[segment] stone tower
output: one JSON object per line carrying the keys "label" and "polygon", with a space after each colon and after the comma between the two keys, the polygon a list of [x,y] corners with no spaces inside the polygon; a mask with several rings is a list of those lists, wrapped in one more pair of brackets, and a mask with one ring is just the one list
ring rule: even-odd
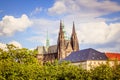
{"label": "stone tower", "polygon": [[58,59],[60,60],[63,59],[69,55],[72,51],[75,51],[79,50],[79,45],[76,33],[75,28],[74,21],[73,24],[73,28],[71,38],[72,39],[68,40],[65,38],[65,32],[63,23],[60,21],[60,29],[58,37],[57,48]]}
{"label": "stone tower", "polygon": [[73,27],[71,37],[71,44],[73,51],[78,51],[79,49],[79,45],[76,33],[75,29],[75,25],[73,21]]}
{"label": "stone tower", "polygon": [[64,34],[62,21],[60,21],[60,29],[58,37],[57,47],[58,59],[62,59],[65,58],[65,47],[64,42],[65,44]]}

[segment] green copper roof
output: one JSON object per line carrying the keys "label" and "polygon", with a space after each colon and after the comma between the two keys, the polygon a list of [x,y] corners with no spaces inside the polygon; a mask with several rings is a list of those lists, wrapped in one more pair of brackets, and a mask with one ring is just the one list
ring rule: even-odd
{"label": "green copper roof", "polygon": [[47,29],[47,33],[46,44],[47,49],[50,45],[48,35],[48,31]]}
{"label": "green copper roof", "polygon": [[65,40],[69,40],[70,39],[69,36],[65,30],[64,23],[62,23],[62,29],[64,33],[64,36]]}

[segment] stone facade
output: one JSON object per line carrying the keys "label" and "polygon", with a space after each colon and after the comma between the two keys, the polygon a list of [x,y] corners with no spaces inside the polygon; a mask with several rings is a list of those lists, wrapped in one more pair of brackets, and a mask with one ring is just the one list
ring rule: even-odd
{"label": "stone facade", "polygon": [[[38,46],[37,49],[38,53],[37,56],[38,60],[44,63],[45,62],[52,62],[57,59],[58,60],[64,59],[66,57],[72,53],[70,52],[77,51],[79,50],[79,45],[76,32],[75,29],[75,25],[73,21],[73,27],[71,37],[70,39],[66,39],[64,28],[64,26],[61,20],[60,22],[60,29],[58,35],[57,45],[45,46]],[[48,42],[48,37],[47,39],[47,44]]]}

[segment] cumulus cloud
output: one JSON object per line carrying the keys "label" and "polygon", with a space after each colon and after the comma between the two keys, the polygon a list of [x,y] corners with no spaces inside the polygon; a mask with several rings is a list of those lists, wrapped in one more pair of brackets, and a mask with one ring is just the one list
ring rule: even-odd
{"label": "cumulus cloud", "polygon": [[53,7],[48,9],[48,10],[50,13],[61,14],[66,12],[66,8],[67,9],[65,4],[61,1],[57,1],[53,6]]}
{"label": "cumulus cloud", "polygon": [[0,48],[4,50],[4,48],[5,50],[7,46],[5,45],[7,44],[2,43],[0,43]]}
{"label": "cumulus cloud", "polygon": [[22,48],[22,46],[19,42],[15,41],[12,41],[7,44],[11,44],[17,47],[18,48]]}
{"label": "cumulus cloud", "polygon": [[[76,14],[82,17],[83,17],[87,16],[86,17],[90,16],[92,17],[96,17],[110,13],[120,11],[120,5],[115,2],[108,0],[101,0],[103,1],[95,0],[69,0],[71,1],[65,0],[56,0],[56,1],[52,7],[48,9],[48,12],[51,14],[65,14],[63,13],[72,14]],[[88,4],[92,4],[93,5],[88,5]]]}
{"label": "cumulus cloud", "polygon": [[[105,22],[101,20],[102,21],[96,21],[92,20],[94,21],[84,22],[80,22],[80,20],[76,20],[78,21],[75,21],[76,30],[80,45],[83,44],[81,45],[86,45],[90,47],[92,47],[89,45],[92,45],[97,48],[105,49],[107,48],[109,50],[113,51],[113,48],[115,52],[116,48],[117,47],[117,50],[120,46],[116,46],[118,44],[120,44],[120,35],[119,37],[120,31],[120,23],[112,23],[108,24]],[[51,45],[52,44],[57,44],[58,33],[59,29],[59,21],[55,20],[57,21],[55,21],[44,19],[39,19],[37,20],[33,20],[36,22],[37,32],[35,32],[39,35],[38,36],[30,37],[28,40],[32,42],[33,41],[38,41],[39,43],[42,42],[42,45],[45,45],[46,36],[45,32],[46,33],[48,27],[49,36]],[[65,19],[64,22],[65,29],[68,34],[71,35],[72,28],[72,24],[73,25],[71,20]],[[44,25],[44,29],[43,27]],[[40,30],[42,31],[39,31]]]}
{"label": "cumulus cloud", "polygon": [[[18,48],[22,48],[22,46],[19,42],[15,41],[12,41],[7,44],[12,44]],[[0,43],[0,48],[4,50],[8,49],[7,48],[6,44],[4,43]]]}
{"label": "cumulus cloud", "polygon": [[1,21],[0,22],[0,36],[7,35],[7,36],[12,35],[16,32],[19,31],[23,31],[27,28],[31,26],[32,22],[31,19],[30,21],[27,15],[23,14],[20,18],[16,18],[12,16],[7,16],[7,15],[3,17]]}
{"label": "cumulus cloud", "polygon": [[[72,22],[75,21],[76,29],[76,30],[78,37],[80,45],[86,45],[90,47],[91,47],[92,44],[94,47],[103,49],[106,48],[109,50],[111,49],[112,51],[114,48],[114,51],[116,47],[119,48],[120,46],[115,46],[118,44],[120,44],[120,36],[119,38],[120,30],[120,23],[111,23],[107,24],[106,22],[116,21],[120,19],[119,17],[111,19],[107,19],[99,16],[101,16],[106,15],[111,13],[120,11],[120,5],[113,1],[109,0],[69,0],[71,1],[65,0],[55,0],[55,2],[52,7],[48,8],[48,13],[52,15],[59,15],[61,16],[57,16],[57,19],[61,18],[64,20],[65,28],[66,32],[70,35],[71,35],[72,27]],[[37,31],[35,32],[39,33],[38,36],[29,38],[29,40],[39,40],[40,42],[44,42],[43,44],[45,45],[45,33],[48,27],[48,32],[49,30],[51,44],[56,44],[57,42],[58,33],[59,29],[59,21],[57,20],[41,19],[35,19],[33,20],[35,27],[36,25]],[[92,5],[87,5],[90,4]]]}
{"label": "cumulus cloud", "polygon": [[90,23],[80,24],[78,25],[82,27],[78,28],[77,29],[79,34],[78,34],[80,38],[81,42],[95,44],[97,44],[109,42],[115,39],[116,38],[116,36],[119,40],[120,37],[118,37],[117,36],[120,34],[120,27],[119,29],[120,23],[111,24],[109,25],[104,22],[92,22],[94,23]]}

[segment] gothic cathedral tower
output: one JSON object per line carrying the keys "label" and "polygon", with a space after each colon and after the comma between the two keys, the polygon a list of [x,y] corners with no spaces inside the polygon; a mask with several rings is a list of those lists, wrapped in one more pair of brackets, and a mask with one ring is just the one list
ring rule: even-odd
{"label": "gothic cathedral tower", "polygon": [[73,26],[71,38],[70,40],[66,40],[65,37],[65,33],[63,27],[64,29],[64,26],[62,22],[60,20],[60,29],[58,37],[57,48],[58,59],[60,60],[65,58],[66,57],[73,51],[78,51],[79,49],[79,45],[76,33],[75,28],[74,22],[73,21]]}
{"label": "gothic cathedral tower", "polygon": [[78,51],[79,49],[79,45],[76,33],[75,29],[75,25],[73,21],[73,26],[71,38],[71,44],[73,51]]}
{"label": "gothic cathedral tower", "polygon": [[58,59],[63,59],[65,56],[65,44],[64,46],[65,43],[64,34],[62,21],[60,21],[60,29],[58,37],[57,47]]}

